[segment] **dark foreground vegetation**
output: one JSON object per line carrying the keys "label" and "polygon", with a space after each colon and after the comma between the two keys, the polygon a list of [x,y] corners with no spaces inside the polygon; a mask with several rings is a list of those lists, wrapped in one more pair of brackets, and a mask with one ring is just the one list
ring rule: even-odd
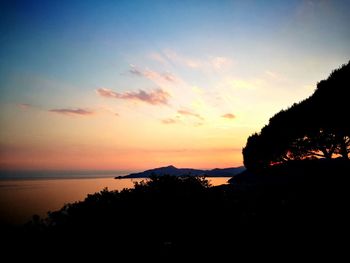
{"label": "dark foreground vegetation", "polygon": [[202,257],[224,255],[248,257],[257,253],[261,256],[278,256],[283,260],[296,255],[325,256],[327,254],[336,257],[347,251],[347,244],[342,240],[347,238],[349,199],[348,183],[350,164],[348,160],[328,160],[296,161],[264,169],[258,175],[247,171],[231,180],[231,184],[211,188],[205,178],[164,176],[153,177],[150,181],[135,184],[135,188],[119,192],[105,190],[88,196],[84,201],[66,205],[60,210],[49,214],[48,218],[44,220],[35,217],[23,228],[8,232],[7,245],[18,251],[27,251],[33,256],[48,252],[59,255],[72,252],[80,257],[89,257],[90,255],[140,257],[158,257],[171,258],[184,256],[190,254]]}
{"label": "dark foreground vegetation", "polygon": [[349,118],[350,62],[332,73],[328,79],[320,82],[312,96],[284,111],[277,113],[261,131],[249,137],[243,152],[244,162],[247,170],[231,179],[229,185],[210,187],[208,181],[199,177],[153,176],[150,181],[135,184],[135,188],[119,192],[106,190],[89,196],[82,202],[67,205],[60,210],[49,214],[45,220],[36,217],[24,227],[17,229],[4,229],[2,237],[5,242],[4,251],[15,251],[11,256],[22,255],[37,257],[45,253],[66,259],[76,255],[80,261],[85,258],[110,256],[115,262],[122,257],[147,259],[163,257],[163,263],[175,258],[182,262],[189,255],[206,259],[210,257],[217,261],[221,255],[233,260],[239,257],[276,258],[280,263],[290,259],[301,261],[315,260],[348,261],[348,238],[349,220],[350,132]]}

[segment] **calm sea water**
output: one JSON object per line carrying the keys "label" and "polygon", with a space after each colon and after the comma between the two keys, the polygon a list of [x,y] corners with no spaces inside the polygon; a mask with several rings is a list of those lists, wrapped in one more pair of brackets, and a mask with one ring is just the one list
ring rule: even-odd
{"label": "calm sea water", "polygon": [[[31,219],[32,215],[37,214],[45,218],[48,211],[54,211],[60,209],[64,204],[82,200],[88,195],[100,191],[107,186],[109,190],[121,190],[125,188],[132,188],[135,182],[141,181],[143,179],[125,179],[117,180],[113,178],[99,178],[51,179],[36,179],[29,179],[0,180],[0,223],[22,224]],[[211,185],[218,185],[225,184],[229,178],[220,178],[209,178]]]}

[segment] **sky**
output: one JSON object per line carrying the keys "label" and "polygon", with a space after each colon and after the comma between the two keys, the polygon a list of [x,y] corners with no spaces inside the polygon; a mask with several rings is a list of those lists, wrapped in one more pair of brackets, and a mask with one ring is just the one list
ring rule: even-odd
{"label": "sky", "polygon": [[350,60],[350,1],[216,1],[158,1],[154,0],[142,1],[0,1],[0,170],[140,170],[168,165],[197,168],[233,167],[242,165],[243,161],[241,152],[249,135],[260,130],[274,114],[311,95],[319,81],[326,78],[335,69]]}

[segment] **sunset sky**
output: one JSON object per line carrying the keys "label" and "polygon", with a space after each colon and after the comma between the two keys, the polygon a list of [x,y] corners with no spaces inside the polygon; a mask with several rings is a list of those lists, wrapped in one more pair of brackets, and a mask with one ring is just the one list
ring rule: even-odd
{"label": "sunset sky", "polygon": [[0,169],[41,170],[108,170],[121,169],[140,170],[172,164],[179,167],[207,168],[240,166],[243,162],[241,152],[249,135],[260,130],[274,113],[312,94],[318,81],[327,78],[330,72],[350,60],[350,1],[152,1],[0,1]]}

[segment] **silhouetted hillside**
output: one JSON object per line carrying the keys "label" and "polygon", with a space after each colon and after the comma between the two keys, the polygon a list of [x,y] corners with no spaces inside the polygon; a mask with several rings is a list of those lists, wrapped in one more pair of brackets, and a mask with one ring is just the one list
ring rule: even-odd
{"label": "silhouetted hillside", "polygon": [[153,175],[161,176],[165,175],[178,176],[196,176],[219,177],[231,177],[245,170],[245,167],[236,167],[219,169],[219,168],[214,169],[210,170],[203,170],[187,168],[177,168],[171,165],[169,166],[163,167],[147,170],[143,172],[137,173],[133,173],[126,176],[119,176],[115,179],[132,178],[148,178]]}
{"label": "silhouetted hillside", "polygon": [[340,181],[345,182],[348,180],[346,174],[350,172],[350,161],[339,158],[330,160],[326,159],[306,160],[300,160],[287,162],[257,171],[246,170],[239,174],[233,177],[227,182],[238,187],[250,185],[250,186],[274,184],[277,185],[292,184],[296,183],[301,184],[317,184],[321,181],[336,181],[336,182]]}

